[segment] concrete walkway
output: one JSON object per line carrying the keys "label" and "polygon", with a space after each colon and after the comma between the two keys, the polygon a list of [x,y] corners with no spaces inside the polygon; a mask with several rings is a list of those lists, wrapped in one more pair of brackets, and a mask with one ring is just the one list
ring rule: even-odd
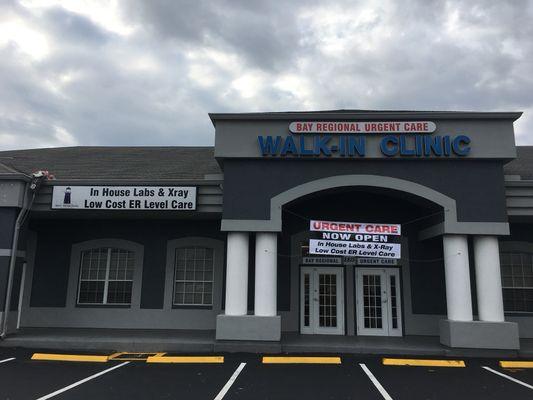
{"label": "concrete walkway", "polygon": [[215,341],[215,330],[142,330],[108,329],[48,328],[24,328],[18,332],[10,335],[0,343],[0,347],[13,347],[67,350],[90,351],[164,352],[187,353],[238,352],[263,353],[331,353],[399,355],[457,356],[470,357],[533,357],[533,339],[521,339],[521,351],[470,349],[452,349],[440,344],[438,336],[377,337],[337,336],[329,335],[303,335],[296,333],[283,333],[281,342],[267,342]]}

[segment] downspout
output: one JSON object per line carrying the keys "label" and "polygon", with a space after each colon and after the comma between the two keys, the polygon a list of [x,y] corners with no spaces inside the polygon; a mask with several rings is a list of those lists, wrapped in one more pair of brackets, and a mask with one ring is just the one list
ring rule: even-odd
{"label": "downspout", "polygon": [[[7,335],[8,317],[10,311],[14,277],[17,257],[19,236],[21,227],[22,227],[31,208],[38,189],[43,180],[47,177],[47,173],[39,172],[32,174],[32,181],[26,184],[23,198],[22,207],[17,217],[13,234],[9,268],[8,283],[5,302],[4,312],[2,318],[0,337],[0,339],[4,339]],[[32,194],[31,200],[28,201],[28,196],[30,190]]]}

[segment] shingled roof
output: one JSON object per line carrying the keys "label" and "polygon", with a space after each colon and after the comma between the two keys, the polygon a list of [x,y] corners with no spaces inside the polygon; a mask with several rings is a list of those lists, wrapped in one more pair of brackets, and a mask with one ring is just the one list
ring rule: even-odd
{"label": "shingled roof", "polygon": [[37,170],[48,170],[58,179],[64,180],[87,179],[109,180],[118,179],[145,180],[191,180],[204,179],[205,174],[220,174],[221,171],[214,157],[214,147],[62,147],[53,148],[5,151],[0,152],[0,163],[7,167],[29,174]]}
{"label": "shingled roof", "polygon": [[504,166],[504,171],[506,175],[518,175],[524,180],[533,180],[533,146],[517,146],[517,158]]}
{"label": "shingled roof", "polygon": [[[0,174],[12,174],[18,171],[28,174],[41,169],[49,170],[59,180],[90,179],[108,180],[119,179],[144,180],[192,180],[203,179],[206,174],[218,174],[222,172],[214,157],[214,147],[64,147],[54,148],[5,151],[0,152]],[[505,165],[504,170],[506,175],[520,175],[523,180],[533,180],[533,146],[517,146],[518,158]]]}

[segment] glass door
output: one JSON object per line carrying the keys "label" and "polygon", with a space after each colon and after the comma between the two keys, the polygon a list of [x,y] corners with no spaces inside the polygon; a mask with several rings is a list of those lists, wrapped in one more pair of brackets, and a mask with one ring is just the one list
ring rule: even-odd
{"label": "glass door", "polygon": [[358,335],[389,336],[402,336],[401,319],[400,288],[399,269],[395,268],[387,269],[363,268],[356,268],[357,331]]}
{"label": "glass door", "polygon": [[312,334],[344,334],[344,276],[342,267],[302,267],[301,272],[301,332]]}

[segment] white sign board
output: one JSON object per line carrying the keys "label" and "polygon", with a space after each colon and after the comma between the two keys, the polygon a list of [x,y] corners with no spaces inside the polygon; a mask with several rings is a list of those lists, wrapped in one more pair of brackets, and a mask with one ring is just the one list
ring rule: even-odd
{"label": "white sign board", "polygon": [[309,244],[309,253],[312,254],[322,255],[345,256],[367,257],[386,258],[401,258],[401,245],[398,243],[360,242],[336,240],[310,239]]}
{"label": "white sign board", "polygon": [[158,186],[53,186],[52,209],[114,210],[155,210],[191,211],[196,209],[196,187]]}
{"label": "white sign board", "polygon": [[289,128],[290,132],[295,134],[312,133],[374,133],[433,133],[436,129],[436,123],[429,121],[383,121],[367,122],[333,121],[297,121],[290,123]]}
{"label": "white sign board", "polygon": [[[358,258],[353,258],[352,264],[361,265],[386,265],[384,266],[391,265],[398,265],[398,259],[394,258],[364,258],[356,257]],[[348,263],[345,258],[344,264],[348,264]]]}
{"label": "white sign board", "polygon": [[342,259],[339,257],[311,257],[305,256],[307,257],[303,257],[302,262],[303,264],[312,265],[342,265]]}
{"label": "white sign board", "polygon": [[324,221],[316,220],[310,220],[310,230],[320,232],[332,232],[343,233],[366,234],[373,235],[377,234],[401,236],[401,225],[397,224],[383,224],[367,223],[345,222]]}

